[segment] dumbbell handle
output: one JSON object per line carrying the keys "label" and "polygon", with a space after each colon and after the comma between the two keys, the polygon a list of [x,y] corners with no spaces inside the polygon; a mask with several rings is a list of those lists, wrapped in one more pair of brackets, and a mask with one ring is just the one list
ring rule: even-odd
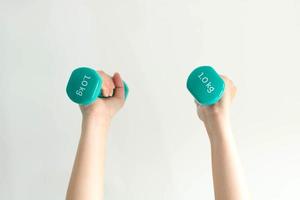
{"label": "dumbbell handle", "polygon": [[[123,82],[124,90],[125,98],[126,100],[128,93],[128,87],[126,83],[125,82],[124,80]],[[108,97],[103,96],[101,90],[100,93],[98,97],[101,98],[110,98]],[[113,90],[113,95],[111,96],[114,96],[115,90],[114,88]]]}

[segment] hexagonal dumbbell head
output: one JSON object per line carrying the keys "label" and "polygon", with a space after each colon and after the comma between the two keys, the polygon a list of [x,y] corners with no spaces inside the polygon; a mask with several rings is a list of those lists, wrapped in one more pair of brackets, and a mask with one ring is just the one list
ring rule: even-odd
{"label": "hexagonal dumbbell head", "polygon": [[[98,73],[97,71],[88,67],[79,67],[73,71],[69,79],[66,90],[68,96],[72,101],[81,105],[87,105],[93,103],[98,97],[100,98],[104,98],[101,93],[102,84],[103,82],[101,77]],[[125,93],[125,98],[127,98],[128,92],[129,91],[126,83],[123,80]]]}
{"label": "hexagonal dumbbell head", "polygon": [[195,99],[202,105],[207,106],[212,105],[216,103],[222,98],[225,88],[225,84],[223,80],[212,67],[208,66],[201,66],[192,71],[187,80],[187,87],[190,92]]}

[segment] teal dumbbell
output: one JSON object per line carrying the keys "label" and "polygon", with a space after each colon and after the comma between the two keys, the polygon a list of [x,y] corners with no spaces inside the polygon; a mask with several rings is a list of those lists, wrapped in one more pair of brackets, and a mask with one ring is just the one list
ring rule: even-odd
{"label": "teal dumbbell", "polygon": [[225,88],[225,84],[223,80],[213,68],[209,66],[201,66],[192,71],[187,80],[187,87],[190,92],[192,95],[196,100],[196,101],[202,105],[207,106],[212,105],[218,102],[222,97],[224,93]]}
{"label": "teal dumbbell", "polygon": [[[72,101],[81,105],[87,105],[92,103],[98,98],[104,98],[106,97],[102,96],[101,91],[103,81],[101,77],[98,73],[97,71],[88,67],[79,67],[73,71],[70,77],[67,85],[66,90],[68,96]],[[129,90],[127,85],[123,80],[124,86],[125,97],[126,99],[129,91]]]}

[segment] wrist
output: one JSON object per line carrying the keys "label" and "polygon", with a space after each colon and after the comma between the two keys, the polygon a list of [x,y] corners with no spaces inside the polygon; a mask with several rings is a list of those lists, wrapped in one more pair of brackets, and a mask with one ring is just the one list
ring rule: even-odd
{"label": "wrist", "polygon": [[111,118],[110,117],[96,116],[89,115],[85,115],[82,119],[82,132],[83,134],[94,133],[98,135],[106,135],[107,132],[111,122]]}
{"label": "wrist", "polygon": [[108,114],[104,113],[84,113],[82,116],[82,122],[85,123],[91,123],[102,124],[107,125],[105,124],[109,125],[112,119],[112,116]]}
{"label": "wrist", "polygon": [[204,125],[205,123],[205,127],[210,129],[211,128],[215,129],[215,127],[219,128],[226,127],[230,126],[230,118],[228,114],[211,114],[209,115],[204,115],[203,120]]}
{"label": "wrist", "polygon": [[223,116],[217,116],[213,117],[207,118],[206,119],[204,122],[205,127],[209,137],[211,143],[226,141],[232,137],[231,125],[229,117]]}

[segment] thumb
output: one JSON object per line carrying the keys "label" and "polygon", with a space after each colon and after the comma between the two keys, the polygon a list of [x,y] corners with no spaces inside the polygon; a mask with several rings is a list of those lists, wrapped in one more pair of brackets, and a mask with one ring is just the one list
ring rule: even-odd
{"label": "thumb", "polygon": [[122,99],[125,99],[124,89],[124,85],[120,75],[119,73],[115,73],[112,78],[113,81],[115,86],[114,97]]}

